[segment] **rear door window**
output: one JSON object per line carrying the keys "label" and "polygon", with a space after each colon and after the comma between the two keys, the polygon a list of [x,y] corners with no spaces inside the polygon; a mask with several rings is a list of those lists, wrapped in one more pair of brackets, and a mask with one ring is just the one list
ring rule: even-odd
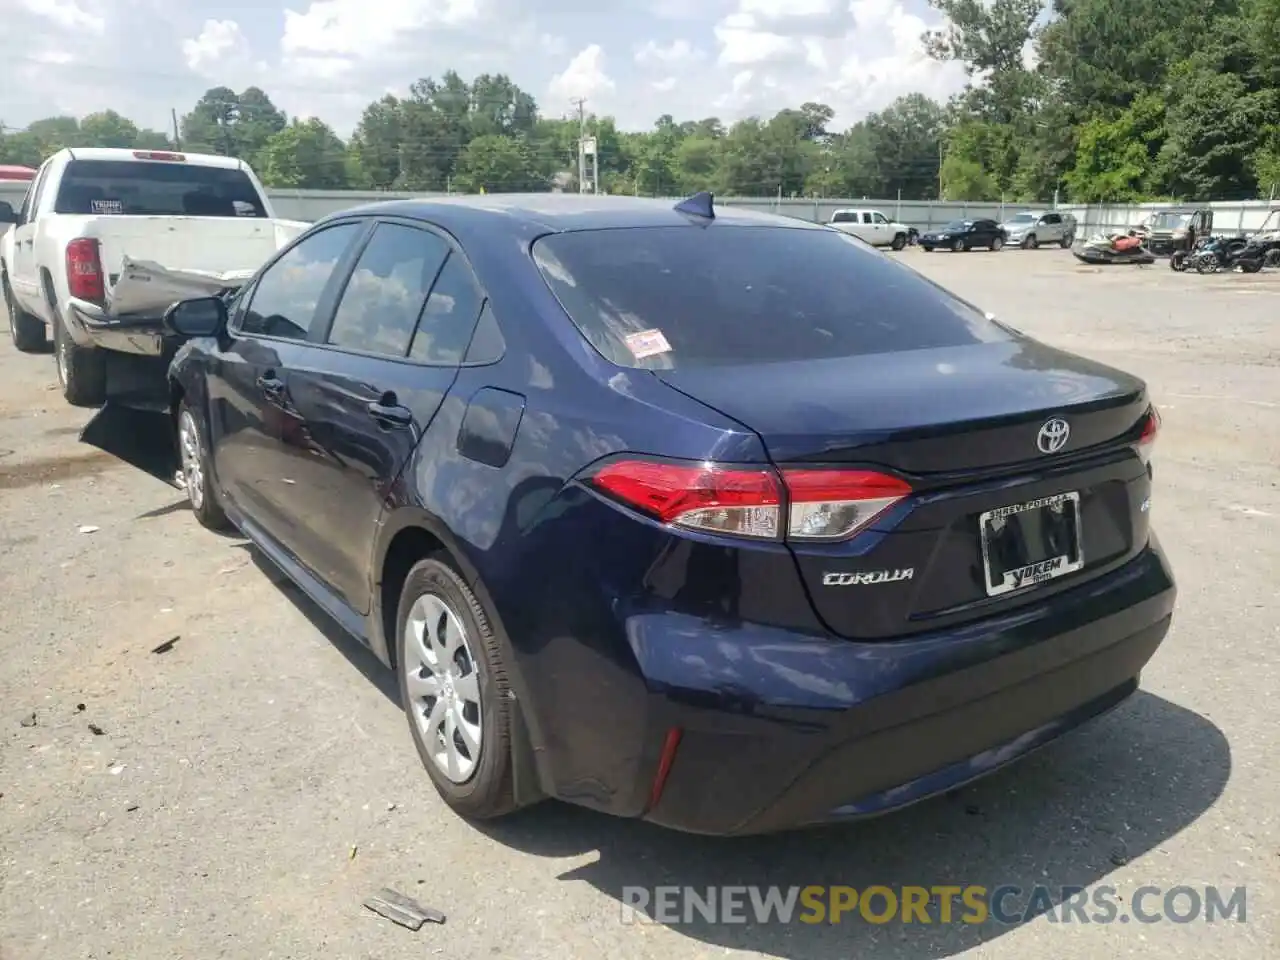
{"label": "rear door window", "polygon": [[55,213],[75,215],[179,215],[209,217],[267,217],[263,201],[248,175],[239,168],[214,167],[182,162],[136,160],[85,160],[71,160],[63,172],[55,204]]}
{"label": "rear door window", "polygon": [[327,341],[336,346],[400,358],[406,356],[429,289],[449,253],[449,247],[443,239],[427,231],[392,223],[380,223],[362,252],[342,294]]}
{"label": "rear door window", "polygon": [[420,362],[438,364],[461,364],[485,300],[479,284],[467,262],[458,253],[451,253],[431,290],[410,348],[409,358]]}
{"label": "rear door window", "polygon": [[822,359],[964,345],[1009,338],[1009,334],[976,309],[892,258],[883,256],[844,234],[815,228],[714,226],[684,226],[569,232],[545,236],[533,245],[535,262],[572,321],[601,354],[627,367],[672,368]]}

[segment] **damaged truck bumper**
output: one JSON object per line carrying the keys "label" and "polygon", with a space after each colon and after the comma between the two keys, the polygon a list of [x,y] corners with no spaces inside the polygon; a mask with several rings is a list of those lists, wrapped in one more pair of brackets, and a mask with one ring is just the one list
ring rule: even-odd
{"label": "damaged truck bumper", "polygon": [[233,295],[254,273],[253,269],[219,273],[169,268],[150,261],[138,261],[125,257],[107,292],[105,303],[98,304],[71,296],[64,307],[61,318],[72,340],[79,346],[102,351],[107,368],[107,400],[117,405],[150,410],[168,410],[168,367],[183,340],[165,328],[162,317],[171,305],[187,298]]}

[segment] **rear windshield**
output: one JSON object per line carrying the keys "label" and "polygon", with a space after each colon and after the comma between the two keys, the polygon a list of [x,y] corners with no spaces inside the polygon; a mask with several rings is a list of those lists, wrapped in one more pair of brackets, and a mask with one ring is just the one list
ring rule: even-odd
{"label": "rear windshield", "polygon": [[609,360],[626,367],[671,368],[825,359],[964,345],[1008,338],[1009,334],[980,312],[907,267],[837,231],[772,227],[713,226],[709,227],[665,227],[569,232],[545,236],[536,242],[532,253],[545,279],[581,333]]}
{"label": "rear windshield", "polygon": [[101,215],[179,215],[213,217],[266,217],[266,210],[250,178],[240,169],[204,166],[177,162],[147,161],[72,160],[64,171],[54,210],[60,214]]}

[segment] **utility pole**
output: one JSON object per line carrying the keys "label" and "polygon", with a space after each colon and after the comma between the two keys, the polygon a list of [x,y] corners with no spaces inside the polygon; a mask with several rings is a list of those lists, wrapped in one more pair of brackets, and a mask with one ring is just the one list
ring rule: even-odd
{"label": "utility pole", "polygon": [[580,193],[585,193],[585,146],[586,132],[585,109],[586,98],[577,98],[571,101],[577,106],[580,126],[580,134],[578,142],[578,176]]}
{"label": "utility pole", "polygon": [[171,108],[171,114],[173,129],[173,136],[175,149],[181,150],[181,144],[178,120],[175,108]]}

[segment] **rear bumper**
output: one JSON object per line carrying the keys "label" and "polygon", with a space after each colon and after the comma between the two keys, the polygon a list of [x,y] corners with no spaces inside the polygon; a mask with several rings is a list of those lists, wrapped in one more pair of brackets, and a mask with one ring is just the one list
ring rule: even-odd
{"label": "rear bumper", "polygon": [[165,334],[161,318],[150,317],[138,318],[132,317],[112,318],[95,305],[72,298],[63,310],[63,317],[73,340],[79,345],[140,356],[159,357],[165,355],[168,338]]}
{"label": "rear bumper", "polygon": [[937,634],[877,644],[802,637],[786,632],[746,626],[722,629],[670,616],[630,626],[631,645],[652,692],[639,791],[647,792],[656,774],[669,729],[682,731],[661,797],[645,818],[676,829],[707,834],[752,834],[861,817],[901,807],[989,773],[1117,705],[1137,688],[1139,674],[1168,632],[1176,595],[1173,577],[1154,537],[1149,548],[1121,569],[1029,609]]}

